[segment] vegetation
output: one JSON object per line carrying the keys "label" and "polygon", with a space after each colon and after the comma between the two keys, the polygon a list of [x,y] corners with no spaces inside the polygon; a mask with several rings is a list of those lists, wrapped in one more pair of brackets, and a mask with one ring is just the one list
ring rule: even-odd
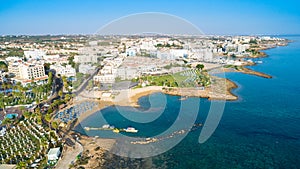
{"label": "vegetation", "polygon": [[149,85],[158,86],[177,87],[188,87],[203,86],[207,86],[211,84],[210,79],[210,77],[207,72],[201,72],[198,70],[193,69],[187,71],[176,73],[171,75],[151,76],[146,76],[136,79],[135,80],[135,81],[149,83]]}
{"label": "vegetation", "polygon": [[158,44],[154,47],[161,48],[170,48],[183,49],[183,46],[179,45],[175,45],[174,42],[171,46],[168,42],[168,44],[159,44],[161,43]]}
{"label": "vegetation", "polygon": [[171,69],[173,67],[186,67],[186,65],[182,64],[174,63],[170,63],[170,64],[163,67],[163,68],[167,69]]}
{"label": "vegetation", "polygon": [[197,64],[196,67],[198,70],[203,70],[204,69],[204,65],[202,64]]}
{"label": "vegetation", "polygon": [[30,104],[33,102],[39,103],[50,95],[51,90],[52,86],[51,87],[52,82],[48,82],[48,83],[42,85],[38,85],[34,82],[25,86],[22,86],[19,82],[15,85],[10,84],[12,83],[3,83],[2,82],[1,87],[4,91],[5,92],[0,93],[0,107],[5,108],[5,106],[10,106],[19,105]]}
{"label": "vegetation", "polygon": [[74,58],[75,54],[72,54],[71,52],[70,57],[68,57],[68,64],[72,66],[74,69],[76,64],[74,61]]}
{"label": "vegetation", "polygon": [[8,71],[8,67],[6,63],[2,61],[0,61],[0,70]]}
{"label": "vegetation", "polygon": [[29,168],[29,165],[33,163],[36,159],[40,159],[40,166],[46,166],[47,164],[46,158],[45,154],[47,153],[49,148],[58,146],[58,138],[54,132],[50,130],[50,133],[45,127],[39,126],[37,118],[31,118],[22,120],[17,125],[16,123],[15,128],[9,128],[4,136],[0,138],[0,146],[1,144],[0,154],[2,158],[0,159],[0,163],[13,164],[17,164],[17,168]]}
{"label": "vegetation", "polygon": [[77,72],[79,73],[76,73],[76,79],[72,84],[71,86],[75,89],[76,89],[82,84],[84,80],[88,78],[89,75],[86,75],[82,73]]}

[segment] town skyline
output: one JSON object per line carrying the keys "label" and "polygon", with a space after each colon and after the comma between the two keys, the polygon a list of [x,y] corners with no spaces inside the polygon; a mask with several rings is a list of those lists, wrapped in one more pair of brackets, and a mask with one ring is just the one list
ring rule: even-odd
{"label": "town skyline", "polygon": [[153,3],[148,1],[139,3],[131,2],[104,2],[90,1],[86,4],[79,1],[54,1],[48,2],[26,1],[17,1],[11,2],[7,1],[3,1],[0,11],[0,19],[2,23],[1,35],[55,35],[94,34],[95,31],[113,20],[136,13],[153,12],[170,14],[187,20],[195,25],[206,34],[211,35],[276,35],[299,34],[300,26],[299,22],[300,18],[300,13],[297,9],[298,2],[294,1],[264,1],[264,3],[256,3],[248,0],[241,2],[237,1],[229,2],[222,1],[206,2],[188,1],[190,2],[175,1],[171,3],[154,1]]}

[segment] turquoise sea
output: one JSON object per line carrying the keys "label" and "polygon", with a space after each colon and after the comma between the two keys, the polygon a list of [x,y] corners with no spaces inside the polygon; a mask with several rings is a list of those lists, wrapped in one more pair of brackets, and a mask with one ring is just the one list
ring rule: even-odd
{"label": "turquoise sea", "polygon": [[[252,69],[272,75],[273,79],[265,79],[260,77],[238,73],[226,73],[226,77],[237,83],[239,87],[232,92],[239,96],[239,101],[234,101],[226,102],[224,113],[218,127],[211,137],[205,143],[199,144],[198,138],[201,131],[201,127],[191,132],[178,144],[170,150],[162,154],[144,160],[152,160],[147,168],[176,168],[180,169],[187,168],[214,168],[218,169],[225,168],[282,168],[286,169],[293,168],[300,168],[300,105],[299,101],[300,91],[300,36],[288,36],[287,38],[294,41],[287,46],[274,48],[264,51],[270,56],[260,59],[264,62],[255,66],[251,66]],[[138,110],[128,107],[118,107],[112,106],[94,114],[84,120],[80,125],[76,127],[76,131],[92,136],[97,136],[111,138],[118,136],[110,131],[92,131],[86,132],[81,128],[86,126],[93,127],[100,127],[104,124],[99,121],[99,117],[103,115],[108,123],[120,128],[124,128],[128,126],[133,126],[140,131],[136,134],[127,134],[128,136],[141,137],[151,137],[161,133],[172,125],[177,117],[181,102],[178,96],[166,96],[167,103],[165,108],[162,106],[163,98],[160,93],[155,93],[149,96],[143,97],[139,101],[141,106],[140,110],[147,110],[149,107],[149,98],[157,106],[146,113],[157,115],[155,111],[165,110],[154,121],[147,123],[137,123],[117,113],[121,111],[130,117],[134,117]],[[195,106],[194,102],[200,100],[200,112],[192,112],[184,111],[188,117],[191,113],[197,113],[197,118],[195,123],[204,123],[211,103],[208,99],[189,98],[186,102],[190,103],[190,107]],[[117,164],[114,168],[123,168]]]}

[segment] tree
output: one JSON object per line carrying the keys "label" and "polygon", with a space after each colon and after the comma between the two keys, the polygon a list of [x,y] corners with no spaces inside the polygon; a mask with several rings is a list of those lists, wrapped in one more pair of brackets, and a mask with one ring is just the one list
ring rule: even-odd
{"label": "tree", "polygon": [[50,71],[48,74],[48,85],[50,85],[51,87],[53,80],[53,73]]}
{"label": "tree", "polygon": [[63,94],[62,90],[59,90],[58,94],[61,98],[63,95]]}
{"label": "tree", "polygon": [[41,112],[40,108],[38,106],[35,110],[36,115],[37,114],[40,114]]}
{"label": "tree", "polygon": [[57,128],[58,130],[58,123],[55,121],[51,123],[53,128],[56,130]]}
{"label": "tree", "polygon": [[38,115],[37,118],[37,123],[40,125],[42,125],[42,119],[41,115]]}
{"label": "tree", "polygon": [[196,67],[197,69],[202,70],[204,69],[204,65],[202,64],[197,64]]}
{"label": "tree", "polygon": [[27,166],[26,162],[22,161],[17,164],[17,169],[22,169],[27,167]]}
{"label": "tree", "polygon": [[8,67],[6,63],[2,61],[0,61],[0,70],[2,70],[7,71],[8,69]]}
{"label": "tree", "polygon": [[2,124],[7,126],[12,123],[12,120],[8,118],[5,118],[2,122]]}
{"label": "tree", "polygon": [[65,102],[67,102],[71,99],[71,95],[70,94],[66,94],[65,97]]}
{"label": "tree", "polygon": [[5,109],[6,105],[4,97],[4,94],[2,93],[0,93],[0,106],[3,110],[4,113],[6,114],[6,113]]}
{"label": "tree", "polygon": [[70,64],[74,69],[75,67],[74,56],[77,54],[73,55],[75,54],[69,54],[72,56],[68,57],[68,64]]}
{"label": "tree", "polygon": [[47,113],[45,116],[45,120],[49,123],[51,120],[51,115]]}
{"label": "tree", "polygon": [[236,58],[236,56],[237,55],[234,54],[230,55],[232,58]]}
{"label": "tree", "polygon": [[25,111],[23,114],[23,115],[26,119],[30,117],[31,115],[32,114],[28,111]]}

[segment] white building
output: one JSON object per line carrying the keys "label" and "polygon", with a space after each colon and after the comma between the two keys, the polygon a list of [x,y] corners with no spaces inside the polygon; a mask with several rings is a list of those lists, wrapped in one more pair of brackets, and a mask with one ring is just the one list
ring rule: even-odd
{"label": "white building", "polygon": [[46,60],[52,60],[60,58],[60,56],[58,55],[47,55],[43,56],[43,59]]}
{"label": "white building", "polygon": [[29,80],[34,79],[38,79],[46,76],[45,73],[44,66],[39,64],[23,63],[24,64],[20,64],[19,69],[20,78],[23,79],[27,79]]}
{"label": "white building", "polygon": [[97,75],[93,77],[94,84],[95,83],[114,83],[115,81],[116,76],[113,74],[105,74],[103,75]]}
{"label": "white building", "polygon": [[248,44],[239,44],[237,50],[239,53],[245,52],[247,48],[248,50],[250,47],[250,45]]}
{"label": "white building", "polygon": [[97,63],[98,61],[98,57],[100,57],[94,54],[87,54],[85,55],[78,55],[74,56],[74,62],[77,63]]}
{"label": "white building", "polygon": [[157,58],[164,60],[175,60],[180,58],[176,56],[171,54],[170,51],[157,51]]}
{"label": "white building", "polygon": [[118,68],[116,73],[116,77],[119,77],[121,80],[132,79],[136,77],[138,77],[138,73],[137,69],[133,68],[126,68],[122,67],[124,68]]}
{"label": "white building", "polygon": [[10,62],[8,66],[8,72],[12,74],[16,77],[20,77],[20,73],[19,68],[20,62]]}
{"label": "white building", "polygon": [[93,72],[93,70],[97,69],[96,68],[96,66],[92,66],[91,64],[80,64],[79,67],[79,72],[85,74],[89,74]]}
{"label": "white building", "polygon": [[62,76],[70,77],[74,77],[76,76],[76,72],[75,68],[74,68],[70,65],[63,66],[58,64],[56,65],[50,65],[50,69],[55,70],[57,75],[60,74]]}
{"label": "white building", "polygon": [[188,51],[184,49],[171,49],[170,52],[170,54],[174,56],[176,58],[187,58],[188,56]]}
{"label": "white building", "polygon": [[[2,129],[0,126],[0,137],[3,137],[6,133],[6,127],[2,127]],[[1,123],[0,124],[2,123],[0,120]]]}
{"label": "white building", "polygon": [[115,74],[117,70],[118,69],[115,69],[113,65],[108,64],[106,65],[100,70],[100,74]]}
{"label": "white building", "polygon": [[143,41],[140,46],[140,49],[149,51],[150,50],[156,50],[156,46],[155,48],[153,41]]}
{"label": "white building", "polygon": [[18,57],[7,57],[5,60],[8,62],[15,62],[22,61],[22,58]]}
{"label": "white building", "polygon": [[194,59],[199,61],[212,62],[213,60],[213,51],[209,49],[205,48],[206,49],[194,49],[193,52],[194,54],[189,57],[192,59]]}
{"label": "white building", "polygon": [[15,78],[13,78],[17,81],[19,81],[23,84],[30,83],[33,79],[35,82],[47,80],[49,76],[45,75],[44,65],[37,62],[33,63],[25,62],[24,63],[20,62],[9,63],[8,69],[9,73],[11,73],[15,75]]}
{"label": "white building", "polygon": [[61,152],[60,153],[60,148],[59,147],[57,148],[51,148],[48,153],[47,155],[48,159],[48,161],[53,161],[58,160],[59,157]]}
{"label": "white building", "polygon": [[27,60],[39,60],[44,58],[45,55],[46,57],[46,52],[41,50],[32,50],[28,51],[24,51],[24,55]]}
{"label": "white building", "polygon": [[126,49],[126,55],[129,56],[136,56],[137,51],[135,50],[137,49],[130,48],[128,49]]}

